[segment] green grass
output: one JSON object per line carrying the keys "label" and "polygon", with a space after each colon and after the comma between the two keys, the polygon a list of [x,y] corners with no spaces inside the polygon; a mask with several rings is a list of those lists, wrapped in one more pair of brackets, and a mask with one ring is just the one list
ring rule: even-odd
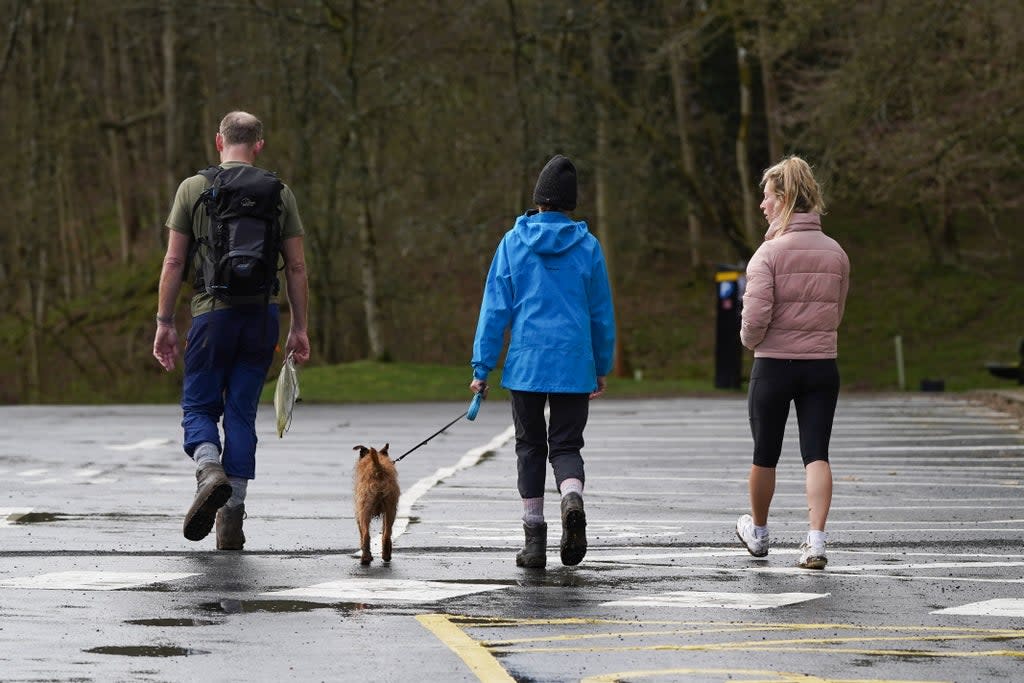
{"label": "green grass", "polygon": [[[299,381],[302,401],[306,402],[327,403],[371,403],[433,401],[468,401],[472,396],[468,388],[471,380],[471,371],[468,367],[402,363],[381,363],[367,360],[343,364],[299,369]],[[713,392],[710,379],[705,382],[690,380],[636,380],[614,377],[609,379],[608,398],[631,398],[677,396]],[[495,371],[490,378],[492,385],[488,395],[490,400],[507,400],[508,392],[500,387],[500,371]],[[279,366],[274,368],[262,396],[263,401],[272,401]],[[736,392],[720,391],[720,395],[730,395]]]}

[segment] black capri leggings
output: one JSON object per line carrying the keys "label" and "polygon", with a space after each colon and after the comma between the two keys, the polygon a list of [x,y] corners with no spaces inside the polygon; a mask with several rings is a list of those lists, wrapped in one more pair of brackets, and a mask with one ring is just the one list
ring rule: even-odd
{"label": "black capri leggings", "polygon": [[753,464],[773,469],[779,461],[791,401],[795,403],[798,422],[801,457],[805,466],[814,461],[828,461],[828,451],[840,382],[836,359],[791,359],[755,358],[750,377],[748,399],[749,418],[754,442]]}

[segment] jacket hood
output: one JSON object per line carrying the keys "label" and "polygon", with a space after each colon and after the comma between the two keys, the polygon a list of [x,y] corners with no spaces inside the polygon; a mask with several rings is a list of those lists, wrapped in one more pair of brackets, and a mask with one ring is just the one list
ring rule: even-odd
{"label": "jacket hood", "polygon": [[543,255],[563,254],[577,244],[589,234],[587,224],[582,221],[574,221],[562,212],[554,211],[539,212],[531,210],[517,219],[512,231],[520,238],[532,252]]}

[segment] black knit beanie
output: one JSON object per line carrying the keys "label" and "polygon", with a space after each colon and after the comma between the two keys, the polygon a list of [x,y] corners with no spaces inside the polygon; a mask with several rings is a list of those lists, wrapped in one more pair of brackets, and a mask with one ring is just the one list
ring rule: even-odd
{"label": "black knit beanie", "polygon": [[543,168],[538,178],[533,195],[534,204],[545,205],[557,210],[572,210],[576,208],[577,200],[577,177],[575,165],[566,157],[561,155],[555,155]]}

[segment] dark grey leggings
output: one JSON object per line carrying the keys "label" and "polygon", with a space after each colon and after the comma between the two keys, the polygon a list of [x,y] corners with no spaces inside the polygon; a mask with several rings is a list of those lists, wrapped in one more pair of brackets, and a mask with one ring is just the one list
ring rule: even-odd
{"label": "dark grey leggings", "polygon": [[[535,498],[544,496],[547,463],[550,459],[557,485],[569,477],[584,481],[584,463],[580,452],[584,444],[583,434],[589,415],[589,394],[545,393],[510,391],[516,436],[516,450],[518,465],[518,489],[522,498]],[[545,404],[550,405],[550,426],[546,423],[544,414]]]}
{"label": "dark grey leggings", "polygon": [[838,368],[835,359],[792,359],[755,358],[750,377],[748,399],[748,412],[754,443],[753,464],[773,469],[779,461],[791,401],[795,404],[797,414],[801,457],[805,466],[814,461],[828,461],[828,450],[840,383]]}

